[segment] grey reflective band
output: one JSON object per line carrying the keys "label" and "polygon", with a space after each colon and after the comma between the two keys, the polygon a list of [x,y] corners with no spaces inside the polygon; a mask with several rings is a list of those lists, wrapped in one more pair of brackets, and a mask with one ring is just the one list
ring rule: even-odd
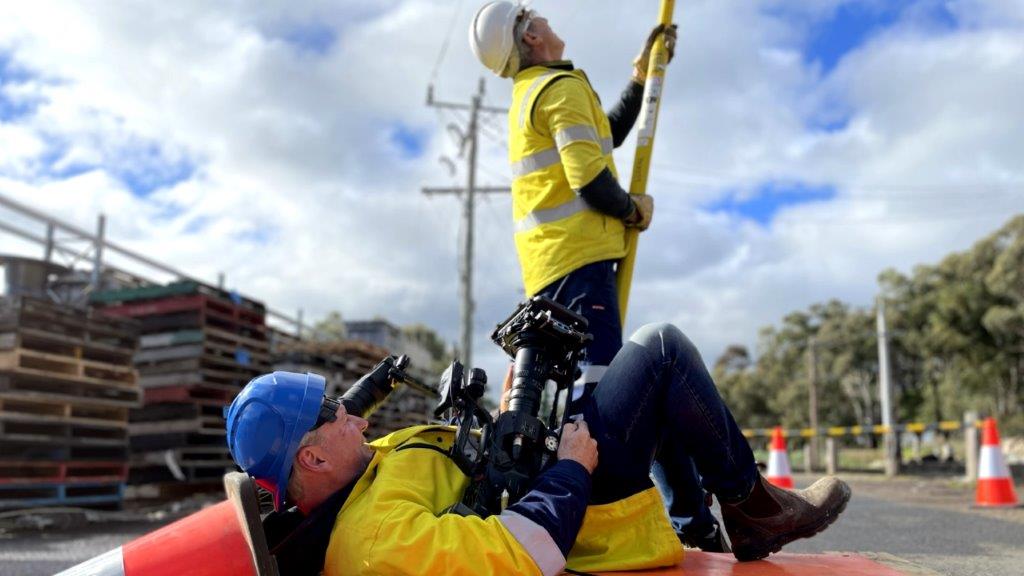
{"label": "grey reflective band", "polygon": [[596,144],[600,143],[596,130],[593,126],[585,125],[575,125],[563,129],[557,132],[554,137],[557,147],[560,149],[574,142],[581,141],[585,141],[592,142]]}
{"label": "grey reflective band", "polygon": [[524,126],[525,120],[525,116],[527,112],[527,107],[531,100],[531,97],[534,91],[539,88],[544,81],[551,76],[559,72],[556,70],[549,70],[534,80],[534,81],[528,88],[522,100],[519,115],[519,127],[521,130]]}
{"label": "grey reflective band", "polygon": [[552,537],[545,528],[521,515],[505,510],[499,516],[500,521],[533,560],[543,575],[548,576],[554,576],[562,573],[565,566],[566,560]]}
{"label": "grey reflective band", "polygon": [[515,233],[519,233],[526,232],[540,225],[563,219],[583,211],[591,209],[582,197],[577,197],[566,203],[556,207],[547,209],[536,210],[528,214],[523,218],[514,223],[514,229]]}
{"label": "grey reflective band", "polygon": [[561,158],[557,149],[553,148],[549,148],[523,158],[517,162],[511,164],[511,170],[514,179],[561,163]]}
{"label": "grey reflective band", "polygon": [[600,145],[603,154],[610,154],[614,148],[612,137],[602,138],[599,137],[595,128],[589,125],[577,125],[565,128],[556,133],[554,137],[557,147],[560,149],[574,142],[583,141],[592,142]]}
{"label": "grey reflective band", "polygon": [[119,547],[115,549],[60,572],[55,576],[125,576],[122,549],[123,548]]}
{"label": "grey reflective band", "polygon": [[560,131],[555,137],[557,148],[549,148],[525,157],[518,161],[511,164],[511,171],[514,179],[561,163],[559,149],[571,143],[579,141],[591,141],[600,144],[602,154],[611,154],[615,148],[611,137],[599,139],[591,126],[574,126]]}

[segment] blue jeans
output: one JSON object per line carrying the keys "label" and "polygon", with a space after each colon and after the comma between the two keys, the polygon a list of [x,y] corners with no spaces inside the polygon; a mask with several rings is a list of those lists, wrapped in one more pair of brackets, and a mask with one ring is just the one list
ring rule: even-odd
{"label": "blue jeans", "polygon": [[721,398],[696,348],[679,329],[669,324],[650,324],[637,331],[615,357],[608,370],[584,406],[583,414],[599,447],[599,464],[593,476],[592,503],[601,504],[621,499],[653,486],[649,473],[656,462],[666,481],[663,491],[670,506],[670,516],[691,517],[694,525],[710,525],[710,513],[704,500],[704,489],[716,494],[720,502],[731,503],[744,499],[750,492],[758,475],[750,447]]}

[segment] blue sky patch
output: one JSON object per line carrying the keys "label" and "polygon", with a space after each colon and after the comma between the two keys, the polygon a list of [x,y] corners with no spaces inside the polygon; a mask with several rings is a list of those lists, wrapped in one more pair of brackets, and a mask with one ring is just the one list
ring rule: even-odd
{"label": "blue sky patch", "polygon": [[873,36],[896,22],[903,7],[914,3],[903,0],[881,2],[848,2],[840,5],[829,19],[812,25],[804,51],[805,61],[820,64],[823,74],[827,74],[832,71],[844,55],[862,46]]}
{"label": "blue sky patch", "polygon": [[301,52],[319,55],[325,55],[331,50],[338,40],[338,34],[333,28],[326,24],[318,22],[307,22],[309,23],[288,25],[270,35],[287,43]]}
{"label": "blue sky patch", "polygon": [[203,232],[212,222],[212,218],[204,215],[193,218],[186,223],[183,229],[184,234],[198,234]]}
{"label": "blue sky patch", "polygon": [[791,23],[795,22],[807,28],[804,43],[801,49],[804,61],[809,64],[819,64],[823,75],[829,74],[846,55],[860,48],[879,34],[901,22],[908,22],[935,32],[955,30],[959,25],[943,0],[848,0],[841,3],[823,19],[811,19],[799,12],[799,8],[788,8],[783,5],[765,11]]}
{"label": "blue sky patch", "polygon": [[843,101],[841,97],[826,95],[824,100],[818,103],[814,109],[810,111],[804,121],[807,129],[815,132],[834,133],[843,131],[848,127],[853,115],[850,105]]}
{"label": "blue sky patch", "polygon": [[396,122],[392,127],[389,134],[389,140],[399,151],[403,159],[409,160],[421,157],[424,153],[429,131],[424,128],[414,128],[400,122]]}
{"label": "blue sky patch", "polygon": [[17,65],[9,52],[0,51],[0,122],[11,122],[32,114],[42,102],[38,100],[22,101],[14,100],[6,92],[5,88],[10,85],[22,83],[35,79],[32,73]]}
{"label": "blue sky patch", "polygon": [[102,169],[121,181],[136,197],[146,197],[156,190],[172,186],[189,179],[196,173],[197,165],[188,158],[171,158],[156,144],[138,144],[133,147],[122,147],[113,152],[113,156],[100,163],[76,162],[57,167],[68,151],[69,144],[62,139],[50,136],[47,140],[47,150],[38,158],[42,176],[58,180],[65,180],[93,170]]}
{"label": "blue sky patch", "polygon": [[724,197],[704,207],[708,212],[721,213],[756,222],[762,226],[769,226],[779,211],[787,207],[810,203],[827,201],[836,197],[836,189],[831,185],[818,186],[801,183],[767,182],[760,185],[750,194],[731,192]]}
{"label": "blue sky patch", "polygon": [[159,189],[169,187],[189,179],[193,176],[196,170],[196,165],[186,159],[171,159],[166,157],[158,146],[152,144],[133,150],[127,150],[118,160],[117,165],[108,169],[117,177],[138,197],[145,197]]}
{"label": "blue sky patch", "polygon": [[248,243],[254,243],[258,245],[266,245],[274,238],[276,231],[271,227],[258,226],[243,232],[238,233],[234,235],[236,241]]}

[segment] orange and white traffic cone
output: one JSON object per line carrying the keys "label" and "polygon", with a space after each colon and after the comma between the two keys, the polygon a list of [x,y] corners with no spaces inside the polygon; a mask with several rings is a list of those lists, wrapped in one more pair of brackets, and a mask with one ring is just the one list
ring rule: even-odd
{"label": "orange and white traffic cone", "polygon": [[1001,449],[999,435],[995,419],[990,417],[984,421],[979,471],[976,493],[976,505],[987,507],[1013,507],[1019,505],[1012,478]]}
{"label": "orange and white traffic cone", "polygon": [[789,489],[794,488],[794,484],[791,470],[786,450],[786,445],[782,428],[777,426],[773,429],[772,433],[766,479],[771,483],[779,487]]}
{"label": "orange and white traffic cone", "polygon": [[181,576],[276,576],[278,572],[266,548],[266,543],[259,520],[259,510],[255,492],[250,479],[239,472],[225,475],[225,483],[228,499],[220,503],[206,508],[94,558],[61,572],[56,576]]}

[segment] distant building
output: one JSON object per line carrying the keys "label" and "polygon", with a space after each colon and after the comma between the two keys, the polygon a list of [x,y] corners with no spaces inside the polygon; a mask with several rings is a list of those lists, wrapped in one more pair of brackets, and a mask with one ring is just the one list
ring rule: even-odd
{"label": "distant building", "polygon": [[389,350],[392,354],[408,356],[413,367],[422,370],[428,369],[432,362],[432,358],[428,350],[420,343],[406,338],[400,329],[386,320],[378,319],[362,321],[345,321],[346,332],[349,339],[365,341]]}

